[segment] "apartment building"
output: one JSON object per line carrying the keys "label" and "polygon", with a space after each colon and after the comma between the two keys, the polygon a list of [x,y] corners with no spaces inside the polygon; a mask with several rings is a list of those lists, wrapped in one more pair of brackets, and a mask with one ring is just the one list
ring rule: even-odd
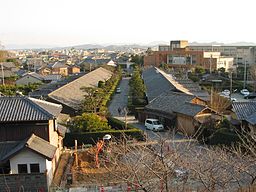
{"label": "apartment building", "polygon": [[190,48],[188,49],[195,51],[214,52],[220,52],[221,54],[221,56],[233,57],[234,59],[234,65],[241,66],[245,65],[245,63],[249,65],[254,64],[256,63],[256,46],[218,46],[214,45],[208,46],[198,46],[192,45],[187,47]]}
{"label": "apartment building", "polygon": [[231,47],[228,50],[222,47],[216,46],[206,47],[208,46],[189,46],[188,41],[184,40],[177,40],[175,41],[171,41],[169,45],[159,45],[159,51],[148,53],[144,58],[144,67],[154,66],[158,67],[162,64],[167,64],[171,67],[180,67],[191,68],[196,66],[200,66],[211,71],[212,70],[216,70],[220,68],[225,68],[225,72],[226,71],[233,69],[235,64],[243,65],[245,61],[247,64],[252,63],[254,60],[252,55],[254,55],[253,48],[247,49],[244,47],[240,48],[236,47]]}

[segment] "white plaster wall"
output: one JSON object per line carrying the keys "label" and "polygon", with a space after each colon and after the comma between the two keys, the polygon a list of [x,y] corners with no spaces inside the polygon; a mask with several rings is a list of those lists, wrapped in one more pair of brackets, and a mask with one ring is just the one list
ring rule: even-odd
{"label": "white plaster wall", "polygon": [[58,147],[58,141],[59,143],[58,138],[58,134],[56,130],[54,130],[54,120],[50,120],[49,123],[49,138],[50,138],[49,140],[50,144],[56,146],[54,147]]}
{"label": "white plaster wall", "polygon": [[30,150],[26,149],[24,149],[16,155],[10,159],[10,163],[11,171],[12,174],[18,174],[18,164],[27,164],[28,169],[28,173],[30,173],[30,164],[34,164],[38,163],[40,168],[40,172],[43,173],[45,172],[47,168],[46,164],[46,160],[45,158]]}
{"label": "white plaster wall", "polygon": [[48,161],[46,158],[46,164],[47,174],[47,178],[48,186],[50,186],[53,178],[53,175],[54,171],[52,165],[52,161]]}

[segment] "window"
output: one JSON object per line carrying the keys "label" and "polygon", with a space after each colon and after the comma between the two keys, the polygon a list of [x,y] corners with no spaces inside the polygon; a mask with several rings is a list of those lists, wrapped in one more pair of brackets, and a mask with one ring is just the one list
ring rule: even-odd
{"label": "window", "polygon": [[148,120],[146,120],[147,123],[152,124],[152,121]]}
{"label": "window", "polygon": [[33,173],[40,173],[40,171],[39,164],[30,164],[30,172]]}
{"label": "window", "polygon": [[18,164],[18,173],[28,173],[27,164]]}

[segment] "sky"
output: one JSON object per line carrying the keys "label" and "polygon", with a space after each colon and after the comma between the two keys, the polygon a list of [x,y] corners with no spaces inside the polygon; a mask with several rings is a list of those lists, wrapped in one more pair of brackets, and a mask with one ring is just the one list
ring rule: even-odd
{"label": "sky", "polygon": [[64,46],[87,44],[134,44],[132,43],[146,44],[157,41],[166,41],[182,39],[191,42],[210,42],[214,41],[226,43],[237,42],[252,42],[256,43],[255,9],[256,1],[252,0],[4,0],[1,1],[0,16],[1,20],[0,25],[0,42],[4,45],[14,44],[17,45],[37,45]]}

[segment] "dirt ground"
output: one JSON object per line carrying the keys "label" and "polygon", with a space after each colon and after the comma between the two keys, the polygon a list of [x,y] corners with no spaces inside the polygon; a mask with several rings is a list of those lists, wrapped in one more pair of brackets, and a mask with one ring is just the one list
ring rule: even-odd
{"label": "dirt ground", "polygon": [[102,164],[99,168],[96,168],[95,159],[95,148],[90,148],[89,150],[81,152],[78,153],[78,166],[76,166],[75,161],[72,167],[73,179],[73,183],[76,184],[102,184],[113,184],[118,183],[115,177],[114,179],[113,176]]}

